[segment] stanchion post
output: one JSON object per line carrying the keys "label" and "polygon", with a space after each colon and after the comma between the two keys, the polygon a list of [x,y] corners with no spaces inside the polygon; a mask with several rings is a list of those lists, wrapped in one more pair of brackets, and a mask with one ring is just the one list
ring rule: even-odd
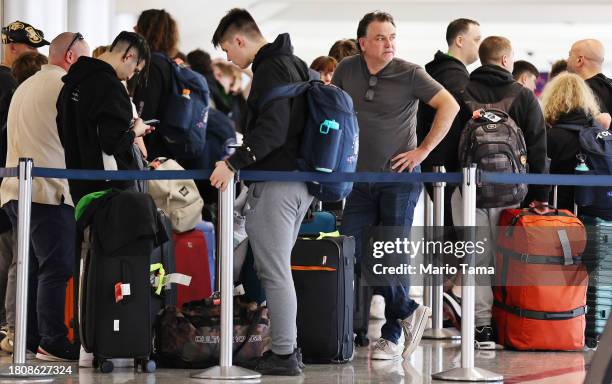
{"label": "stanchion post", "polygon": [[234,332],[233,325],[233,216],[235,193],[235,182],[231,181],[223,192],[219,191],[220,209],[220,237],[220,248],[221,267],[220,271],[221,317],[220,340],[220,360],[219,365],[191,375],[192,378],[219,380],[247,380],[251,382],[259,382],[261,375],[256,372],[232,365],[232,359]]}
{"label": "stanchion post", "polygon": [[[433,225],[433,203],[428,193],[426,191],[424,194],[424,210],[425,216],[424,220],[425,226],[425,232],[427,236],[427,240],[432,240],[428,237],[431,235],[431,228]],[[432,307],[432,281],[430,275],[427,274],[423,276],[423,297],[424,305],[428,307]],[[431,253],[424,251],[423,259],[425,264],[432,263]]]}
{"label": "stanchion post", "polygon": [[[443,328],[443,280],[442,275],[437,274],[428,278],[431,286],[432,328],[425,330],[422,338],[429,339],[441,340],[448,339],[459,339],[461,336],[452,330]],[[446,182],[437,182],[433,184],[433,228],[432,232],[435,234],[435,240],[440,241],[444,232],[444,197]],[[442,266],[443,262],[441,254],[430,255],[428,263],[432,263],[438,267]],[[445,166],[434,166],[434,172],[439,173],[446,173]]]}
{"label": "stanchion post", "polygon": [[32,175],[33,161],[29,158],[20,158],[18,167],[19,171],[18,175],[19,181],[18,209],[17,264],[16,301],[15,328],[15,333],[13,359],[13,364],[25,364],[26,360],[27,320],[28,286],[29,260],[30,236],[31,203],[32,195]]}
{"label": "stanchion post", "polygon": [[[503,381],[503,376],[486,370],[475,367],[474,360],[474,324],[475,318],[474,314],[475,308],[475,279],[473,275],[465,274],[462,277],[462,311],[461,328],[462,352],[461,367],[434,374],[432,378],[438,380],[472,382],[498,382]],[[476,231],[476,167],[473,163],[470,168],[463,168],[463,175],[462,192],[463,204],[464,226],[472,229],[471,233],[473,238]],[[474,254],[467,256],[470,266],[474,264]]]}

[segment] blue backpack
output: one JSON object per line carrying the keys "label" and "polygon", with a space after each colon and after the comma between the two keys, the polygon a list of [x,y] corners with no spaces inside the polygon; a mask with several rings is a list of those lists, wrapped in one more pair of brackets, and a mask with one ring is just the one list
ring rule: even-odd
{"label": "blue backpack", "polygon": [[231,150],[230,145],[236,145],[236,133],[233,125],[233,121],[225,114],[213,108],[209,109],[209,117],[206,136],[206,143],[204,151],[201,157],[203,169],[214,169],[216,162],[221,160],[231,154]]}
{"label": "blue backpack", "polygon": [[[307,111],[298,160],[300,169],[304,171],[316,171],[328,173],[339,172],[355,172],[357,164],[359,141],[359,128],[351,97],[344,90],[332,85],[326,85],[317,79],[306,82],[298,82],[276,87],[263,97],[259,103],[260,107],[273,100],[281,98],[294,98],[305,94],[307,105]],[[309,193],[319,200],[325,202],[332,202],[344,199],[352,191],[353,182],[329,182],[323,183],[307,182]]]}
{"label": "blue backpack", "polygon": [[164,142],[176,159],[200,157],[204,151],[209,108],[209,89],[206,81],[203,76],[188,68],[179,65],[166,56],[160,53],[153,54],[170,62],[172,66],[172,89],[166,104],[164,117],[159,130]]}
{"label": "blue backpack", "polygon": [[[585,173],[597,175],[612,175],[612,133],[596,124],[586,126],[575,124],[557,124],[554,129],[560,128],[578,132],[580,147],[580,154],[589,170]],[[602,209],[612,209],[612,186],[601,187],[591,186],[577,186],[575,189],[575,202],[580,206],[591,206]]]}

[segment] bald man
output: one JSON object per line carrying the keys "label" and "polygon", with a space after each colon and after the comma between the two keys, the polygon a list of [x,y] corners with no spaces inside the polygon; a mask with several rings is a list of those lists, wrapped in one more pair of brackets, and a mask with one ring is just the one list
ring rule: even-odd
{"label": "bald man", "polygon": [[586,82],[596,95],[600,106],[601,112],[608,113],[612,113],[612,80],[601,73],[604,60],[605,52],[603,44],[599,41],[595,39],[584,39],[576,42],[572,45],[567,62],[568,71],[578,74]]}
{"label": "bald man", "polygon": [[[69,343],[66,336],[67,332],[64,322],[65,293],[67,281],[73,275],[75,236],[74,206],[66,180],[38,178],[33,181],[31,221],[31,259],[36,260],[36,267],[30,269],[30,284],[29,295],[27,347],[39,359],[49,361],[76,361],[79,356],[79,346]],[[15,91],[9,110],[7,129],[8,138],[7,167],[16,167],[20,157],[33,158],[35,164],[40,167],[65,168],[64,150],[59,138],[56,122],[57,111],[56,102],[63,85],[62,78],[70,67],[81,56],[89,56],[89,47],[80,33],[65,32],[59,35],[51,43],[49,50],[49,64],[43,66],[41,70],[25,81]],[[8,214],[14,228],[17,228],[17,213],[18,183],[16,178],[5,178],[0,187],[1,204]],[[12,340],[14,329],[15,275],[11,269],[8,283],[6,304],[7,318],[9,325],[8,340]],[[1,347],[5,347],[10,343],[6,342]]]}

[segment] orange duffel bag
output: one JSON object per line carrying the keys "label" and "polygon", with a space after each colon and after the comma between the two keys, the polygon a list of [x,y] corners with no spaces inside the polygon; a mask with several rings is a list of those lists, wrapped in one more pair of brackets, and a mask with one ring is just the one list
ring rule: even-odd
{"label": "orange duffel bag", "polygon": [[498,343],[519,350],[581,350],[584,345],[586,298],[588,275],[581,258],[586,244],[586,231],[580,220],[567,210],[556,210],[545,215],[539,215],[527,209],[507,209],[502,212],[497,233],[496,270],[494,297],[493,318],[497,328]]}

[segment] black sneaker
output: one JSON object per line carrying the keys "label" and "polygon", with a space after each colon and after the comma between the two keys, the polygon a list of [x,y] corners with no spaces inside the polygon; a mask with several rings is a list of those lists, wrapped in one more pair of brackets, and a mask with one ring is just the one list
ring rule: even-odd
{"label": "black sneaker", "polygon": [[443,293],[443,311],[445,320],[444,323],[445,323],[444,327],[454,327],[459,330],[461,330],[461,299],[453,294],[452,290]]}
{"label": "black sneaker", "polygon": [[61,341],[51,346],[41,342],[37,349],[36,358],[40,360],[57,362],[74,361],[79,361],[80,345],[69,343],[65,338]]}
{"label": "black sneaker", "polygon": [[295,350],[289,357],[282,357],[270,351],[266,351],[258,361],[255,370],[263,375],[293,376],[299,376],[302,372],[300,368],[297,356],[297,352]]}
{"label": "black sneaker", "polygon": [[475,349],[492,350],[496,348],[495,338],[493,328],[489,325],[475,327]]}
{"label": "black sneaker", "polygon": [[300,348],[296,348],[294,351],[296,358],[298,362],[298,366],[301,370],[305,369],[305,365],[303,362],[301,351],[301,349]]}

